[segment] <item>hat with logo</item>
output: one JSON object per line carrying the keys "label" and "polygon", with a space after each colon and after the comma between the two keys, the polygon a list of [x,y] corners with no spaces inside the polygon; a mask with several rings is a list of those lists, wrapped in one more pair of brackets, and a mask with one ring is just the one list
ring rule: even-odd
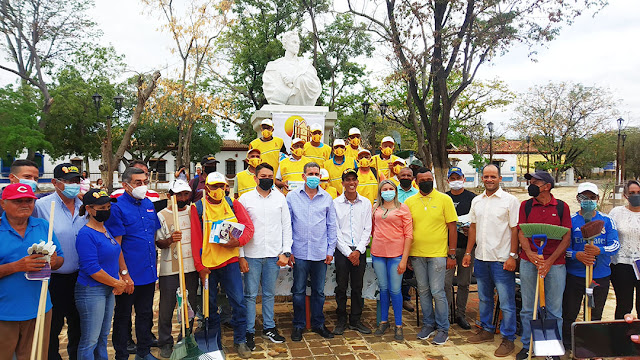
{"label": "hat with logo", "polygon": [[555,181],[552,175],[547,172],[542,170],[538,170],[533,173],[533,174],[529,173],[524,175],[525,179],[529,180],[533,179],[537,179],[545,182],[551,184],[551,188],[553,188],[555,184]]}
{"label": "hat with logo", "polygon": [[448,172],[447,178],[448,176],[449,178],[452,174],[456,174],[460,176],[464,177],[464,174],[460,167],[452,167]]}
{"label": "hat with logo", "polygon": [[191,192],[192,190],[188,183],[181,179],[179,179],[174,181],[170,190],[174,194],[181,193],[179,192],[187,191]]}
{"label": "hat with logo", "polygon": [[580,183],[577,190],[578,194],[580,194],[586,191],[589,191],[596,195],[598,195],[598,188],[596,184],[589,182],[583,182],[585,183]]}
{"label": "hat with logo", "polygon": [[354,127],[349,129],[348,136],[355,135],[361,135],[361,133],[359,129]]}
{"label": "hat with logo", "polygon": [[106,191],[99,189],[91,189],[86,193],[84,194],[83,199],[83,205],[102,205],[111,202],[117,202],[117,198],[112,198],[108,195]]}
{"label": "hat with logo", "polygon": [[206,179],[206,184],[209,185],[217,184],[221,183],[224,184],[228,184],[224,175],[218,172],[214,172],[209,174],[208,175]]}
{"label": "hat with logo", "polygon": [[202,157],[201,162],[202,166],[210,165],[214,164],[219,163],[212,154],[209,154]]}
{"label": "hat with logo", "polygon": [[70,163],[63,163],[58,165],[54,169],[53,173],[55,179],[69,180],[78,177],[82,177],[78,167]]}
{"label": "hat with logo", "polygon": [[2,196],[2,200],[13,200],[17,199],[26,198],[37,199],[30,186],[25,184],[18,183],[14,183],[7,186],[3,189]]}
{"label": "hat with logo", "polygon": [[354,174],[356,177],[357,179],[358,175],[358,174],[356,170],[352,168],[347,168],[349,169],[344,170],[342,174],[342,180],[344,181],[349,174]]}
{"label": "hat with logo", "polygon": [[261,121],[261,125],[267,125],[271,127],[274,127],[274,124],[272,120],[267,118],[268,119],[264,119]]}

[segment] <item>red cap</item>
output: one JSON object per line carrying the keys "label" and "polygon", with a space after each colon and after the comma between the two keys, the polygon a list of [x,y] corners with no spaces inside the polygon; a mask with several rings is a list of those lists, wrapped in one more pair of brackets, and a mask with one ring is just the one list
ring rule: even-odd
{"label": "red cap", "polygon": [[24,198],[28,198],[37,199],[30,186],[24,184],[18,183],[14,183],[16,184],[11,184],[7,186],[3,189],[2,196],[2,200],[12,200]]}

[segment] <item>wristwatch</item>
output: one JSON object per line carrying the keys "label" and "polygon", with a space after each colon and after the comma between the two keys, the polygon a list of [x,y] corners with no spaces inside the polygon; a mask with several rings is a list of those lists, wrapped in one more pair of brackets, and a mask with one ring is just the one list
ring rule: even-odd
{"label": "wristwatch", "polygon": [[291,253],[290,252],[286,252],[281,255],[283,255],[287,257],[290,257],[291,255]]}
{"label": "wristwatch", "polygon": [[456,255],[454,254],[449,254],[447,255],[448,259],[454,260],[456,259]]}
{"label": "wristwatch", "polygon": [[124,269],[125,270],[121,270],[120,273],[123,277],[124,276],[128,275],[128,270]]}
{"label": "wristwatch", "polygon": [[515,260],[519,259],[518,258],[518,257],[517,253],[511,252],[510,251],[509,256]]}

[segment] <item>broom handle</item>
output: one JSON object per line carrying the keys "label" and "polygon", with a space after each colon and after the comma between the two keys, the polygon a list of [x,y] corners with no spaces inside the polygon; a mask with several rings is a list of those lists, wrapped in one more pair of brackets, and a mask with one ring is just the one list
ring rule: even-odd
{"label": "broom handle", "polygon": [[[535,293],[534,300],[534,304],[532,320],[537,320],[538,298],[539,300],[540,283],[541,279],[539,275],[537,274],[536,288]],[[528,356],[528,360],[531,360],[532,356],[533,340],[533,336],[531,331],[530,340],[530,342]]]}
{"label": "broom handle", "polygon": [[539,281],[540,283],[539,288],[540,286],[539,293],[539,307],[542,308],[546,307],[545,294],[544,281],[545,281],[543,277],[541,276],[539,276]]}
{"label": "broom handle", "polygon": [[205,318],[208,318],[209,316],[209,275],[207,274],[205,278],[205,283],[203,286],[204,290],[203,303],[203,310]]}
{"label": "broom handle", "polygon": [[[588,267],[587,265],[587,277],[585,281],[586,283],[586,289],[588,289],[591,285],[593,278],[593,265],[589,265]],[[588,300],[587,295],[585,289],[585,321],[591,321],[591,309],[589,305],[588,304]],[[592,245],[592,240],[589,240],[587,244]]]}
{"label": "broom handle", "polygon": [[[179,277],[180,293],[183,301],[182,306],[183,319],[181,327],[183,337],[186,336],[186,331],[189,327],[188,314],[188,308],[186,294],[185,280],[184,273],[183,256],[182,252],[181,241],[178,241],[176,245],[178,254],[179,266]],[[175,194],[171,198],[172,211],[174,223],[174,231],[180,231],[178,211],[177,203]]]}
{"label": "broom handle", "polygon": [[[42,359],[44,336],[45,314],[48,285],[48,279],[42,280],[40,296],[38,309],[34,333],[34,337],[32,345],[32,354],[31,359],[35,359],[39,360]],[[47,243],[52,242],[53,232],[53,225],[55,213],[55,205],[54,201],[51,201]],[[34,348],[36,352],[35,357],[33,355]]]}

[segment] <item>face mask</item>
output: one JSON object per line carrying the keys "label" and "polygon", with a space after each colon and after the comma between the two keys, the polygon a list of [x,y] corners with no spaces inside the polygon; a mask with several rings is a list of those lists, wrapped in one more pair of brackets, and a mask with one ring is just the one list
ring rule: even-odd
{"label": "face mask", "polygon": [[339,157],[343,156],[345,152],[345,149],[341,148],[338,148],[334,149],[334,154]]}
{"label": "face mask", "polygon": [[273,184],[273,179],[266,178],[263,178],[259,179],[259,185],[258,185],[261,189],[266,191],[272,188]]}
{"label": "face mask", "polygon": [[449,184],[451,189],[454,190],[459,190],[464,188],[464,181],[460,180],[456,180],[458,181],[450,181]]}
{"label": "face mask", "polygon": [[301,157],[303,154],[303,149],[301,148],[294,148],[296,149],[292,149],[291,152],[297,157]]}
{"label": "face mask", "polygon": [[327,183],[329,182],[321,182],[320,185],[321,188],[325,190],[327,189],[329,184]]}
{"label": "face mask", "polygon": [[393,170],[395,174],[399,174],[399,173],[403,167],[402,165],[397,165],[393,167]]}
{"label": "face mask", "polygon": [[370,166],[370,160],[367,158],[362,158],[358,163],[359,167],[363,167],[366,168]]}
{"label": "face mask", "polygon": [[395,197],[395,192],[396,191],[392,190],[381,191],[381,196],[383,199],[383,200],[388,202],[393,200]]}
{"label": "face mask", "polygon": [[412,184],[412,180],[410,179],[400,179],[399,181],[402,188],[409,188]]}
{"label": "face mask", "polygon": [[358,147],[360,145],[361,141],[361,139],[359,138],[353,138],[349,140],[350,144],[354,147]]}
{"label": "face mask", "polygon": [[273,133],[272,131],[267,129],[263,129],[261,133],[263,138],[266,139],[270,138],[271,137]]}
{"label": "face mask", "polygon": [[433,181],[425,181],[418,184],[420,191],[426,194],[429,194],[433,189]]}
{"label": "face mask", "polygon": [[321,141],[322,137],[322,135],[320,134],[314,134],[316,135],[312,135],[312,141],[315,142],[319,143]]}
{"label": "face mask", "polygon": [[214,166],[205,166],[203,169],[206,174],[208,174],[212,173],[216,171],[216,167]]}
{"label": "face mask", "polygon": [[142,185],[135,188],[132,188],[131,195],[135,198],[141,200],[145,198],[148,190],[148,188],[146,185]]}
{"label": "face mask", "polygon": [[105,222],[110,216],[110,209],[108,210],[96,210],[96,212],[95,216],[93,216],[94,219],[99,222]]}
{"label": "face mask", "polygon": [[64,184],[65,188],[61,191],[62,193],[66,198],[71,199],[77,196],[80,192],[80,184]]}
{"label": "face mask", "polygon": [[386,147],[381,149],[382,154],[386,156],[390,156],[391,155],[393,151],[392,148]]}
{"label": "face mask", "polygon": [[35,193],[37,190],[37,182],[33,180],[27,179],[19,179],[19,183],[24,184],[30,186],[33,192]]}
{"label": "face mask", "polygon": [[190,202],[188,201],[177,201],[177,205],[179,209],[182,208],[186,207],[185,206],[189,205]]}
{"label": "face mask", "polygon": [[224,189],[220,188],[215,190],[210,190],[208,191],[208,195],[214,200],[218,201],[223,199],[225,194],[225,193]]}
{"label": "face mask", "polygon": [[532,184],[530,184],[528,188],[528,193],[531,197],[535,197],[539,196],[540,192],[540,188],[536,185]]}
{"label": "face mask", "polygon": [[316,176],[308,176],[306,179],[306,184],[309,188],[314,189],[316,189],[320,183],[320,178]]}
{"label": "face mask", "polygon": [[261,158],[250,158],[252,159],[248,159],[248,164],[252,167],[254,168],[261,164],[262,162]]}
{"label": "face mask", "polygon": [[628,200],[630,204],[632,207],[636,207],[640,206],[640,194],[634,194],[628,196]]}
{"label": "face mask", "polygon": [[596,210],[597,204],[598,203],[594,200],[582,200],[580,203],[581,208],[583,212],[591,213],[592,212],[595,210]]}

